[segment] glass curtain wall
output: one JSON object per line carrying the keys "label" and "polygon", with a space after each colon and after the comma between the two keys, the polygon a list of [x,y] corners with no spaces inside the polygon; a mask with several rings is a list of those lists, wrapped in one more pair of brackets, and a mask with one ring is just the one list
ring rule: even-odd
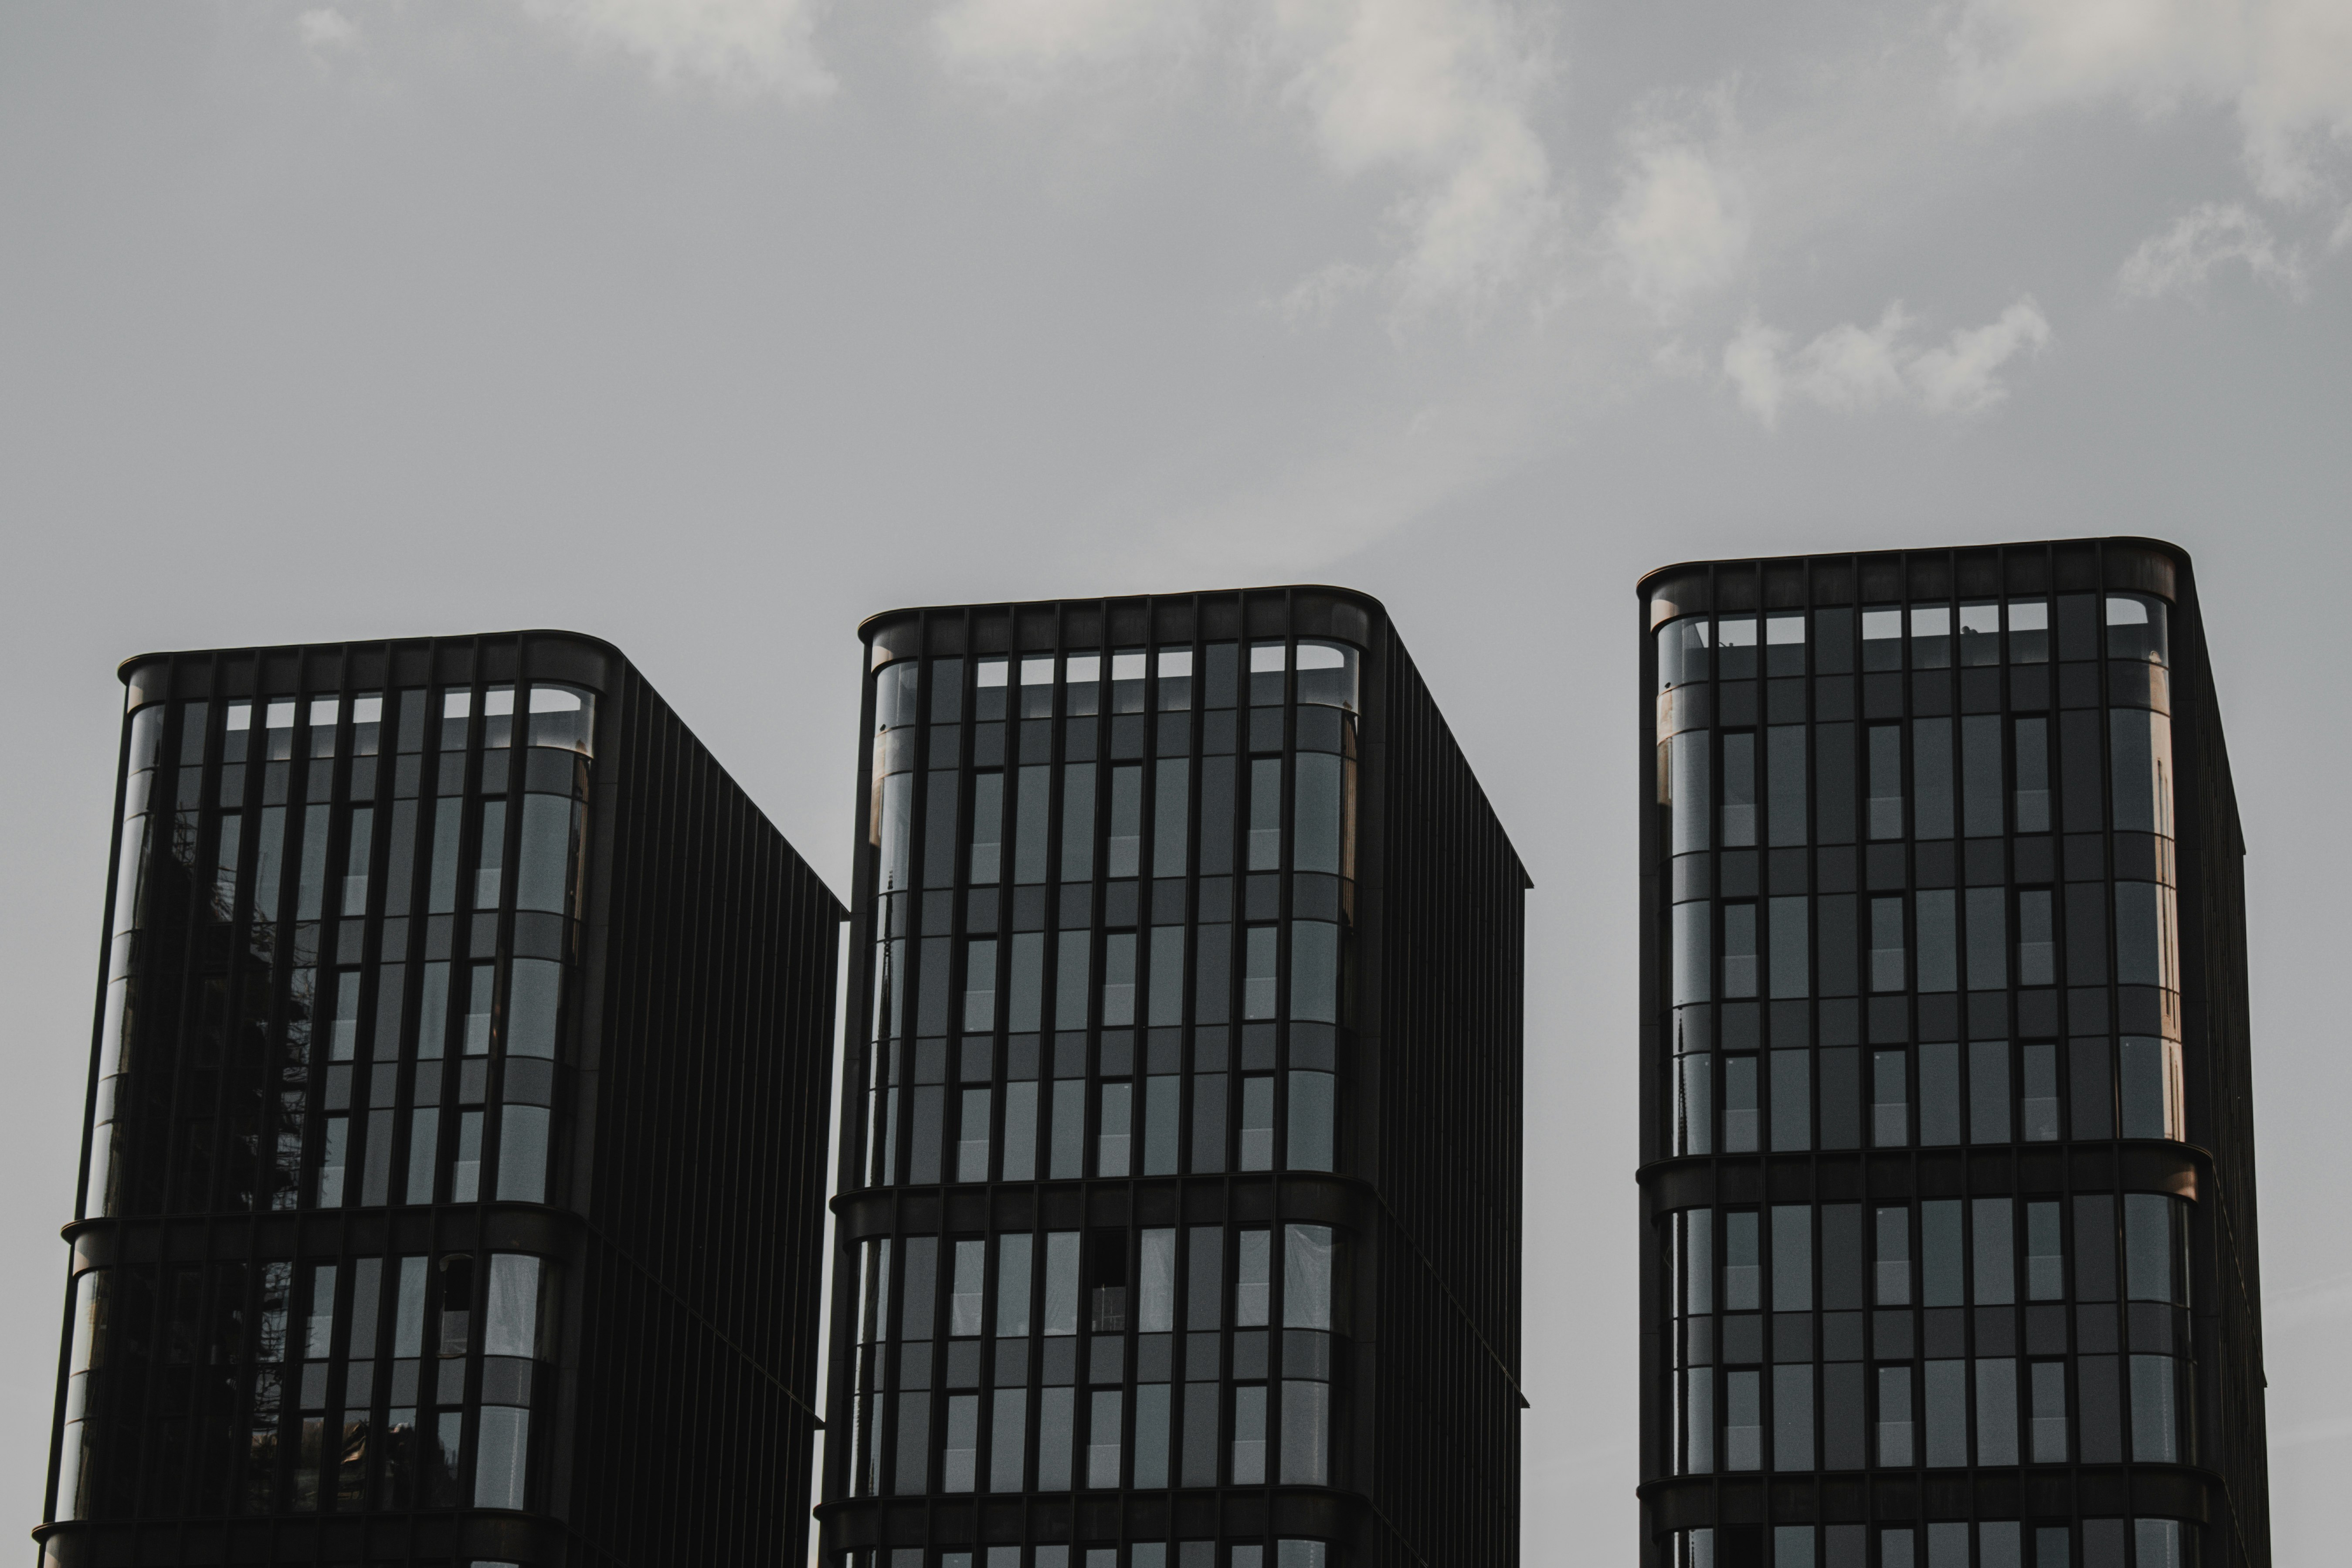
{"label": "glass curtain wall", "polygon": [[[1686,602],[1645,604],[1655,728],[1654,1159],[1715,1167],[1661,1210],[1654,1237],[1656,1363],[1648,1473],[1671,1477],[1979,1474],[2014,1468],[2193,1463],[2190,1193],[2118,1190],[2121,1151],[2185,1140],[2168,602],[2158,594],[2054,587],[2039,553],[2023,566],[1934,557],[1718,566]],[[1953,1567],[2195,1562],[2197,1533],[2171,1521],[2015,1517],[1907,1527],[1745,1526],[1672,1531],[1660,1562]]]}
{"label": "glass curtain wall", "polygon": [[[576,954],[595,695],[579,687],[541,682],[145,702],[127,717],[122,818],[82,1215],[100,1220],[378,1211],[559,1198],[569,983]],[[406,1252],[377,1246],[316,1257],[121,1263],[87,1268],[73,1279],[68,1391],[51,1517],[59,1521],[525,1506],[534,1498],[533,1417],[547,1406],[562,1271],[551,1258],[499,1249]]]}
{"label": "glass curtain wall", "polygon": [[[1361,651],[1346,641],[1300,637],[877,658],[866,839],[874,901],[859,1058],[845,1094],[850,1168],[866,1189],[1001,1189],[1009,1184],[1122,1184],[1202,1174],[1346,1172]],[[1342,1227],[1281,1222],[904,1229],[858,1244],[852,1497],[1069,1494],[1339,1483],[1332,1432],[1345,1413],[1350,1239]],[[1336,1562],[1326,1541],[1259,1537],[851,1552],[859,1568],[944,1564],[1286,1568]]]}

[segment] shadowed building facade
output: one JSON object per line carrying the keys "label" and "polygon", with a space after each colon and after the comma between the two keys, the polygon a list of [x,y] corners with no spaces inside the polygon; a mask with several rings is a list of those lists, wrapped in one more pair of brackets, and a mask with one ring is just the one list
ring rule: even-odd
{"label": "shadowed building facade", "polygon": [[2269,1550],[2241,833],[2194,583],[2185,553],[2152,540],[2097,540],[1673,566],[1641,582],[1643,951],[1642,1562],[1667,1568],[2267,1568]]}
{"label": "shadowed building facade", "polygon": [[610,645],[558,632],[159,655],[131,659],[84,1173],[72,1257],[45,1563],[409,1564],[450,1568],[667,1562],[796,1562],[805,1557],[838,903],[637,671]]}
{"label": "shadowed building facade", "polygon": [[1440,1562],[1517,1561],[1522,902],[1525,873],[1379,603],[1340,589],[1292,589],[900,611],[868,621],[848,1055],[844,1085],[823,1532],[825,1563],[859,1568],[1348,1568]]}

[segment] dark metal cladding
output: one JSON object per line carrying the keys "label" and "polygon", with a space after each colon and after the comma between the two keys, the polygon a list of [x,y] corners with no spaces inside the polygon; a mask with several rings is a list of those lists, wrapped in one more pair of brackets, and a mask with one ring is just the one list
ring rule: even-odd
{"label": "dark metal cladding", "polygon": [[2270,1563],[2242,838],[2190,562],[2168,543],[2121,538],[1668,566],[1638,586],[1642,719],[1642,1562],[1655,1568],[2265,1568]]}
{"label": "dark metal cladding", "polygon": [[1522,868],[1379,603],[1339,588],[1299,588],[899,611],[869,620],[839,1180],[822,1545],[826,1563],[867,1568],[1331,1568],[1518,1560]]}
{"label": "dark metal cladding", "polygon": [[153,655],[132,660],[83,1179],[68,1300],[44,1563],[494,1564],[803,1561],[806,1554],[838,903],[639,673],[611,645],[562,632]]}

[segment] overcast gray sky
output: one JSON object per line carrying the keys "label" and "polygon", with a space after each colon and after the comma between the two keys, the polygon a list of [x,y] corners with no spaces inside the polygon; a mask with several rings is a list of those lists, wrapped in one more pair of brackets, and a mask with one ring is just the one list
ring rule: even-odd
{"label": "overcast gray sky", "polygon": [[1675,558],[2124,531],[2168,536],[2197,553],[2249,839],[2273,1492],[2282,1563],[2341,1555],[2341,1485],[2352,1451],[2352,1248],[2342,1155],[2352,1086],[2339,987],[2348,925],[2343,648],[2352,570],[2352,6],[2340,0],[1675,0],[1617,6],[1517,0],[16,0],[0,8],[0,991],[12,1105],[0,1168],[0,1524],[37,1521],[95,981],[122,657],[146,649],[561,625],[623,645],[836,889],[847,888],[860,616],[894,605],[1328,580],[1384,598],[1530,867],[1526,1529],[1530,1563],[1622,1563],[1633,1542],[1634,578]]}

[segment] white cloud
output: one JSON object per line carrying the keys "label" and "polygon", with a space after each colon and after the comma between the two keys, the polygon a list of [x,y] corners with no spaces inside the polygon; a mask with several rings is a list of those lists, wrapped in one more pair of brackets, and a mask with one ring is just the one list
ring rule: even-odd
{"label": "white cloud", "polygon": [[2029,295],[2011,304],[1995,321],[1981,327],[1955,331],[1947,344],[1923,352],[1906,363],[1906,376],[1929,412],[1971,414],[1989,407],[2009,395],[2007,387],[1996,377],[2018,355],[2037,356],[2053,342],[2053,330],[2038,305]]}
{"label": "white cloud", "polygon": [[1732,282],[1746,257],[1751,226],[1748,192],[1727,151],[1733,130],[1727,107],[1719,97],[1713,107],[1717,124],[1712,141],[1688,126],[1660,119],[1643,119],[1627,136],[1623,189],[1602,225],[1602,238],[1620,279],[1633,296],[1664,319],[1677,318],[1695,298]]}
{"label": "white cloud", "polygon": [[2275,201],[2321,200],[2352,165],[2352,9],[2341,0],[1967,0],[1950,39],[1962,102],[1983,112],[2012,115],[2054,105],[2120,98],[2157,113],[2185,104],[2216,104],[2233,110],[2240,123],[2245,159],[2259,192]]}
{"label": "white cloud", "polygon": [[1769,427],[1777,424],[1780,407],[1789,390],[1782,359],[1791,337],[1786,331],[1768,327],[1751,317],[1727,345],[1722,359],[1722,377],[1735,388],[1741,402]]}
{"label": "white cloud", "polygon": [[1392,174],[1408,184],[1387,216],[1403,240],[1391,279],[1399,316],[1409,319],[1438,306],[1484,307],[1507,288],[1530,279],[1558,248],[1563,216],[1548,152],[1532,121],[1536,102],[1553,74],[1549,48],[1531,21],[1497,0],[1277,0],[1262,22],[1261,44],[1286,72],[1285,96],[1307,112],[1318,149],[1342,174]]}
{"label": "white cloud", "polygon": [[1722,378],[1768,427],[1776,425],[1782,407],[1794,398],[1837,410],[1860,410],[1888,403],[1904,403],[1935,414],[1972,414],[1989,407],[2008,395],[2000,374],[2014,359],[2040,354],[2053,340],[2052,329],[2036,302],[2023,296],[1985,326],[1954,331],[1943,344],[1916,349],[1908,341],[1915,320],[1898,300],[1890,304],[1872,329],[1846,322],[1822,333],[1791,353],[1792,335],[1751,318],[1726,346],[1722,360]]}
{"label": "white cloud", "polygon": [[[1508,0],[952,0],[937,16],[933,36],[950,73],[1023,99],[1118,82],[1200,58],[1216,63],[1244,89],[1270,85],[1281,101],[1300,112],[1316,152],[1342,178],[1390,177],[1401,189],[1384,215],[1393,247],[1381,278],[1400,321],[1444,306],[1476,310],[1538,276],[1559,247],[1563,215],[1549,154],[1533,122],[1538,99],[1552,81],[1552,58],[1542,33]],[[1342,263],[1305,279],[1285,302],[1294,320],[1310,317],[1331,301],[1333,281],[1356,282],[1353,264]]]}
{"label": "white cloud", "polygon": [[1208,18],[1205,0],[954,0],[936,16],[932,32],[943,61],[950,71],[1018,95],[1034,95],[1083,76],[1098,81],[1146,62],[1178,58],[1202,46]]}
{"label": "white cloud", "polygon": [[2116,286],[2126,300],[2154,300],[2168,294],[2194,292],[2216,268],[2231,261],[2243,262],[2252,276],[2297,298],[2305,291],[2305,269],[2300,253],[2291,247],[2282,253],[2268,225],[2239,205],[2204,204],[2179,217],[2167,233],[2145,239],[2121,267]]}
{"label": "white cloud", "polygon": [[618,52],[639,58],[661,85],[703,87],[730,98],[813,99],[829,95],[838,84],[814,51],[814,33],[830,0],[520,0],[528,15],[567,32],[583,47]]}
{"label": "white cloud", "polygon": [[297,19],[298,31],[306,48],[317,58],[323,60],[333,54],[353,50],[362,47],[363,40],[359,27],[337,10],[321,7],[304,12]]}

